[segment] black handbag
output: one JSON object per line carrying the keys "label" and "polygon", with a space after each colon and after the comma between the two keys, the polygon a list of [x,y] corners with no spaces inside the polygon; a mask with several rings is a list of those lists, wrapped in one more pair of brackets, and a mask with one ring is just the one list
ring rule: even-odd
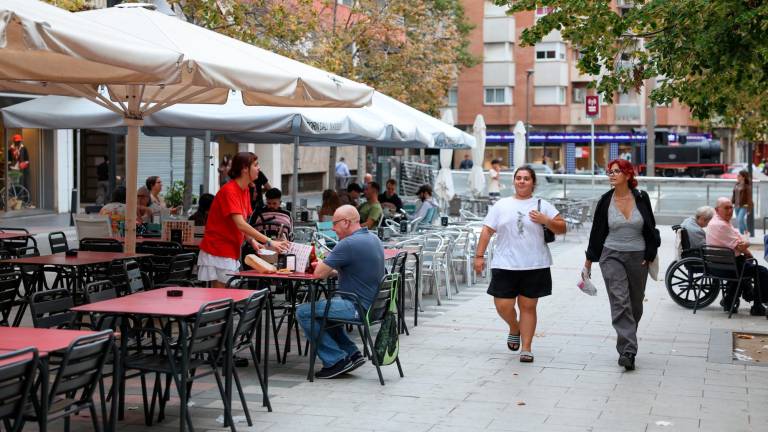
{"label": "black handbag", "polygon": [[[548,228],[547,229],[546,225],[542,225],[544,234],[544,237],[545,243],[551,243],[555,241],[556,239],[555,233]],[[539,211],[540,213],[541,207],[541,199],[538,199],[537,204],[537,211]]]}

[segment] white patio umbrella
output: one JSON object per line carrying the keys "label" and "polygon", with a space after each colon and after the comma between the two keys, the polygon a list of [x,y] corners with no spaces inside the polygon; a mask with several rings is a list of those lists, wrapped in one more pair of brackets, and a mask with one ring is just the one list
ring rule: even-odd
{"label": "white patio umbrella", "polygon": [[[45,94],[61,94],[83,96],[121,115],[127,128],[126,147],[126,178],[127,192],[126,229],[126,251],[135,251],[135,234],[138,132],[145,116],[177,103],[225,103],[229,89],[241,90],[246,104],[259,104],[305,106],[361,106],[370,102],[374,90],[365,86],[168,16],[139,7],[112,8],[78,13],[70,25],[71,14],[32,0],[7,0],[0,7],[0,14],[6,9],[6,21],[18,11],[41,10],[57,16],[50,20],[44,17],[25,25],[15,26],[42,28],[53,25],[58,32],[40,30],[26,37],[14,37],[34,49],[62,53],[64,57],[73,57],[70,46],[84,53],[86,60],[112,56],[120,57],[123,66],[141,62],[146,57],[142,47],[155,45],[157,52],[175,53],[177,64],[180,52],[185,58],[180,73],[178,69],[156,68],[156,79],[148,80],[132,75],[130,79],[110,79],[115,75],[94,76],[87,64],[76,64],[76,69],[62,58],[48,56],[47,61],[34,71],[18,71],[17,59],[12,52],[0,58],[0,71],[11,71],[0,75],[0,79],[23,81],[22,83],[5,81],[3,88]],[[133,50],[119,49],[122,43],[106,43],[122,39]],[[106,87],[109,98],[98,91],[100,85]],[[71,44],[63,35],[77,35]],[[96,28],[110,28],[100,33],[91,31]]]}
{"label": "white patio umbrella", "polygon": [[485,188],[485,176],[483,170],[483,166],[486,135],[486,126],[482,114],[478,114],[473,124],[473,136],[475,137],[476,145],[472,150],[473,166],[470,173],[469,184],[470,190],[473,195],[478,196],[483,195]]}
{"label": "white patio umbrella", "polygon": [[526,161],[526,130],[524,125],[522,121],[518,121],[515,126],[513,131],[514,135],[514,145],[513,149],[514,167],[515,168],[525,165]]}
{"label": "white patio umbrella", "polygon": [[[441,204],[441,207],[446,208],[449,201],[454,197],[454,187],[451,170],[451,165],[453,157],[453,149],[440,149],[440,166],[435,183],[434,191]],[[445,110],[441,118],[444,123],[451,126],[454,124],[452,112],[449,110]]]}

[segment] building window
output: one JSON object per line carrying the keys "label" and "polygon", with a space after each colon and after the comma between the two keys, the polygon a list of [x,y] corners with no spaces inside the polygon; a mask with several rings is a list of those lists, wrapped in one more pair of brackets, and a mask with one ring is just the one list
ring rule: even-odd
{"label": "building window", "polygon": [[512,53],[512,45],[505,42],[499,43],[484,43],[484,62],[509,62],[513,60]]}
{"label": "building window", "polygon": [[580,104],[585,103],[586,89],[586,87],[582,87],[574,86],[572,90],[572,103],[576,104]]}
{"label": "building window", "polygon": [[566,57],[565,44],[561,43],[538,43],[535,48],[536,54],[536,61],[565,61]]}
{"label": "building window", "polygon": [[453,87],[448,90],[447,99],[447,106],[453,107],[457,106],[458,100],[458,91],[457,87]]}
{"label": "building window", "polygon": [[508,87],[486,87],[484,90],[484,105],[511,105],[511,89]]}
{"label": "building window", "polygon": [[507,7],[503,6],[496,6],[493,2],[489,1],[484,1],[484,16],[488,17],[491,16],[501,17],[506,16]]}
{"label": "building window", "polygon": [[566,87],[556,86],[536,86],[534,92],[535,93],[534,102],[537,105],[565,105],[565,97]]}

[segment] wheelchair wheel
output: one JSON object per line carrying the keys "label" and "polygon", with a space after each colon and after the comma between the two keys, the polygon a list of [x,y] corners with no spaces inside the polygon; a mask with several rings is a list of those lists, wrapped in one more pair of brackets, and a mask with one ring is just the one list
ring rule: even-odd
{"label": "wheelchair wheel", "polygon": [[698,304],[697,309],[706,307],[717,299],[719,292],[719,286],[703,274],[703,264],[700,258],[692,257],[688,257],[675,262],[667,269],[665,280],[667,290],[671,298],[679,305],[686,308],[693,309],[698,296]]}

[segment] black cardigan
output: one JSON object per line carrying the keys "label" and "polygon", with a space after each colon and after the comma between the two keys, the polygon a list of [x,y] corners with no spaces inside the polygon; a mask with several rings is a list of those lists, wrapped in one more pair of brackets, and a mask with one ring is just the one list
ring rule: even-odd
{"label": "black cardigan", "polygon": [[[608,234],[608,212],[614,190],[612,189],[602,196],[598,202],[595,211],[587,250],[586,251],[586,258],[593,262],[599,261],[603,249],[603,245]],[[660,237],[656,225],[649,197],[645,191],[640,191],[632,188],[631,190],[635,198],[636,206],[644,221],[643,228],[643,235],[646,247],[645,246],[644,257],[646,261],[650,262],[655,259],[660,241]]]}

